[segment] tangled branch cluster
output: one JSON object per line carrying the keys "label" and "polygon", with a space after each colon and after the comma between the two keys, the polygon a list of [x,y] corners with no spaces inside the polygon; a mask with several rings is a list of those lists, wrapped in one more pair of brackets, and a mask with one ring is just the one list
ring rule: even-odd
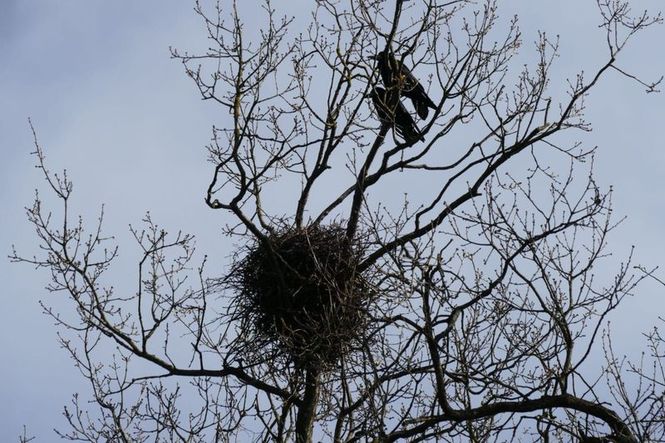
{"label": "tangled branch cluster", "polygon": [[301,229],[288,229],[270,236],[263,242],[257,241],[236,269],[234,284],[238,293],[239,317],[253,326],[254,334],[261,341],[276,345],[287,354],[292,361],[305,365],[331,364],[347,352],[351,343],[361,335],[367,320],[368,303],[371,298],[371,290],[364,278],[357,270],[362,248],[348,240],[343,227],[335,225],[325,226],[312,226]]}

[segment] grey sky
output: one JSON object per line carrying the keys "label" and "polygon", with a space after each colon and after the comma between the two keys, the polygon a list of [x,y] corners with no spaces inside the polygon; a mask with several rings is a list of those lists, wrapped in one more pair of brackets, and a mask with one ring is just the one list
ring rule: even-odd
{"label": "grey sky", "polygon": [[[231,251],[219,234],[220,214],[205,208],[202,197],[210,173],[202,148],[209,139],[210,127],[225,111],[201,100],[179,64],[169,58],[168,46],[186,49],[203,43],[203,34],[189,0],[89,1],[1,0],[0,5],[0,150],[2,157],[0,164],[0,253],[8,256],[12,242],[27,255],[35,251],[35,238],[25,220],[23,207],[32,202],[34,187],[44,184],[33,166],[31,136],[26,119],[31,116],[53,171],[66,167],[75,184],[74,209],[92,220],[102,203],[106,203],[106,232],[116,235],[121,246],[118,268],[129,276],[115,285],[131,291],[136,252],[129,240],[127,224],[137,224],[148,209],[156,221],[167,228],[194,233],[205,252],[225,256]],[[665,121],[665,94],[645,95],[642,88],[611,72],[588,99],[588,118],[595,130],[583,140],[588,145],[600,145],[595,169],[601,186],[613,185],[615,213],[630,217],[611,239],[612,250],[622,257],[634,243],[639,261],[651,265],[663,264],[665,200],[665,155],[662,132]],[[0,441],[15,441],[23,423],[44,442],[54,439],[49,429],[62,426],[61,409],[75,391],[85,396],[88,391],[66,355],[58,347],[52,322],[40,312],[39,299],[60,306],[62,298],[43,291],[48,276],[23,265],[12,265],[4,258],[0,263],[3,286],[0,294],[3,318],[0,328]],[[602,47],[602,36],[597,32],[593,1],[570,0],[554,2],[527,0],[505,2],[506,14],[520,13],[526,51],[530,50],[539,27],[562,37],[557,83],[581,68],[591,71]],[[637,299],[629,300],[614,321],[622,331],[618,340],[625,350],[642,346],[639,333],[655,323],[656,316],[665,314],[664,290],[648,282]],[[632,43],[620,64],[635,73],[654,79],[665,73],[665,26],[650,30]],[[634,2],[641,8],[659,6],[657,0]]]}

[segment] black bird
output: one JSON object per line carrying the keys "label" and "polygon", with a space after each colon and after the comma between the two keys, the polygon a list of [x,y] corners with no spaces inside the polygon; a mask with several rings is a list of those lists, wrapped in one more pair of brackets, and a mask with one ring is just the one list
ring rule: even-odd
{"label": "black bird", "polygon": [[397,61],[393,53],[385,50],[374,56],[378,63],[378,68],[385,86],[389,89],[397,89],[401,91],[401,95],[405,96],[411,99],[413,105],[421,119],[426,119],[428,115],[428,108],[436,109],[436,105],[428,96],[424,88],[407,67]]}
{"label": "black bird", "polygon": [[411,116],[399,99],[399,95],[395,93],[391,93],[380,87],[375,87],[370,94],[378,115],[380,122],[389,124],[393,126],[397,135],[409,143],[419,140],[424,141],[424,137]]}

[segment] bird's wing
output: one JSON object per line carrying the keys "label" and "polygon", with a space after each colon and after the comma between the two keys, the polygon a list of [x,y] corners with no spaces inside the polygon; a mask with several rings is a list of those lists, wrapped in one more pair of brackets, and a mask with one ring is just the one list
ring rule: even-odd
{"label": "bird's wing", "polygon": [[436,106],[427,94],[423,86],[406,66],[402,65],[401,68],[401,74],[403,78],[403,86],[402,90],[404,95],[415,100],[422,102],[427,107],[434,109],[436,109]]}
{"label": "bird's wing", "polygon": [[424,140],[423,136],[412,117],[401,102],[399,102],[395,111],[395,122],[396,132],[407,142],[411,142],[417,140],[417,139]]}
{"label": "bird's wing", "polygon": [[403,89],[406,91],[414,90],[415,89],[419,89],[424,91],[424,89],[420,83],[417,79],[412,73],[409,68],[402,64],[401,69],[401,74],[403,78]]}

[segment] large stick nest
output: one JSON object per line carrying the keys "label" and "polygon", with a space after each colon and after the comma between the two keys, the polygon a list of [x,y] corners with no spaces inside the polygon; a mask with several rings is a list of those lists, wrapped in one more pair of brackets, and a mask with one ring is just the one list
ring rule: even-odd
{"label": "large stick nest", "polygon": [[320,366],[332,363],[348,352],[350,345],[361,337],[367,323],[367,309],[371,296],[369,285],[356,270],[362,253],[362,248],[348,239],[343,228],[337,225],[327,226],[312,226],[302,229],[287,229],[268,237],[267,241],[257,242],[249,248],[248,253],[239,263],[235,280],[241,317],[244,323],[252,328],[256,339],[260,342],[266,342],[285,352],[290,360],[300,364],[314,364]]}

